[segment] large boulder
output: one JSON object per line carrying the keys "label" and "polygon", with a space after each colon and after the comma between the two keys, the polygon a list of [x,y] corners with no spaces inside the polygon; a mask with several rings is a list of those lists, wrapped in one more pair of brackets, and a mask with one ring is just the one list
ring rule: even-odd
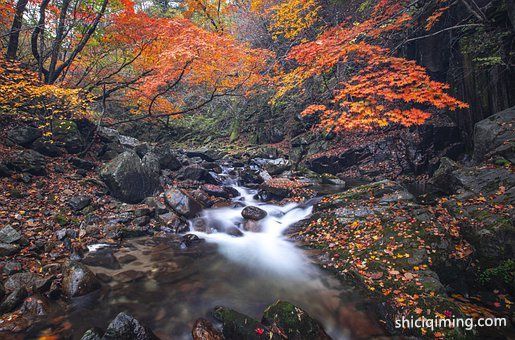
{"label": "large boulder", "polygon": [[42,131],[34,127],[28,126],[22,126],[10,130],[7,132],[7,136],[8,140],[16,144],[26,147],[30,146],[33,142],[42,136]]}
{"label": "large boulder", "polygon": [[127,203],[137,203],[149,196],[152,196],[159,188],[159,175],[144,164],[136,153],[132,151],[126,151],[116,157],[103,167],[100,174],[113,196]]}
{"label": "large boulder", "polygon": [[182,163],[179,159],[176,151],[170,143],[161,144],[156,146],[153,151],[156,155],[158,159],[161,169],[167,169],[173,171],[178,170],[182,167]]}
{"label": "large boulder", "polygon": [[64,265],[62,285],[63,291],[67,297],[76,297],[85,295],[94,291],[100,288],[100,282],[92,271],[88,267],[81,263],[73,261],[70,261]]}
{"label": "large boulder", "polygon": [[192,218],[200,212],[202,208],[200,204],[197,201],[180,189],[173,188],[165,191],[165,199],[167,204],[178,214],[188,218]]}
{"label": "large boulder", "polygon": [[118,155],[126,151],[131,150],[135,152],[141,157],[145,155],[149,148],[147,144],[138,140],[138,139],[120,134],[117,130],[109,128],[103,127],[98,127],[97,134],[103,146],[102,147],[98,155],[101,159],[105,160],[109,160],[114,158]]}
{"label": "large boulder", "polygon": [[118,314],[114,320],[110,323],[104,335],[103,339],[108,340],[130,339],[131,340],[158,340],[157,336],[148,328],[141,325],[139,321],[127,314],[122,312]]}
{"label": "large boulder", "polygon": [[26,172],[35,175],[42,175],[46,174],[46,160],[44,156],[37,152],[32,150],[21,150],[14,153],[7,158],[5,165],[9,170],[20,172]]}
{"label": "large boulder", "polygon": [[281,329],[282,333],[286,335],[288,339],[331,339],[324,330],[322,325],[316,320],[310,317],[305,311],[286,301],[277,301],[277,302],[267,307],[264,312],[262,320],[263,324],[273,329],[277,328]]}
{"label": "large boulder", "polygon": [[21,239],[21,234],[19,231],[8,225],[7,225],[1,229],[0,230],[0,242],[10,244],[16,242]]}
{"label": "large boulder", "polygon": [[474,147],[473,158],[476,162],[480,162],[489,157],[495,155],[501,155],[512,162],[515,162],[515,128],[514,124],[515,120],[515,107],[512,107],[489,117],[477,123],[474,128]]}

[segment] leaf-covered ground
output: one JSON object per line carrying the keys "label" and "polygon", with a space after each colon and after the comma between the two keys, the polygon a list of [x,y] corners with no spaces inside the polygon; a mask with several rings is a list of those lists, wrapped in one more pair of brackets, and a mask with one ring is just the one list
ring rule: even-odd
{"label": "leaf-covered ground", "polygon": [[[472,246],[464,235],[472,229],[487,227],[492,230],[498,227],[485,221],[488,217],[506,225],[500,228],[512,228],[509,219],[514,207],[506,203],[505,187],[500,186],[489,196],[478,195],[468,198],[442,198],[431,205],[419,205],[410,194],[393,182],[383,181],[324,198],[315,208],[315,213],[306,226],[295,235],[310,247],[315,247],[323,250],[322,265],[347,279],[357,279],[368,292],[383,302],[382,313],[388,328],[393,329],[393,321],[402,317],[449,318],[468,316],[476,317],[509,316],[512,309],[512,299],[507,295],[506,290],[493,289],[488,296],[474,296],[472,288],[462,295],[452,287],[453,272],[465,280],[469,275],[473,283],[481,275],[485,276],[485,267],[489,265],[480,252],[481,248]],[[421,329],[417,330],[403,330],[407,333],[437,337],[463,335],[464,330],[440,329]],[[513,280],[513,271],[507,278]]]}

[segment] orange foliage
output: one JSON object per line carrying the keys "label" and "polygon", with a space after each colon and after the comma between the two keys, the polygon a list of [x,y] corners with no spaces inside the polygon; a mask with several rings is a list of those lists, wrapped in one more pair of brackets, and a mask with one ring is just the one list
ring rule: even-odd
{"label": "orange foliage", "polygon": [[[123,93],[135,109],[135,113],[149,112],[159,115],[172,115],[197,104],[191,100],[192,95],[206,98],[228,94],[235,95],[244,95],[263,80],[261,73],[266,64],[268,52],[251,48],[228,35],[209,31],[194,25],[190,20],[177,18],[165,18],[153,17],[143,12],[134,10],[129,0],[125,2],[126,9],[113,17],[112,22],[100,44],[92,47],[90,58],[95,58],[95,50],[107,46],[120,49],[115,55],[124,56],[120,62],[134,59],[129,68],[130,72],[120,72],[111,78],[117,83],[128,83],[135,75],[139,75]],[[92,61],[83,59],[81,63],[77,63],[75,67],[83,69]],[[96,78],[102,78],[114,71],[100,71]],[[196,93],[184,89],[195,87]]]}
{"label": "orange foliage", "polygon": [[387,48],[379,46],[379,39],[386,34],[394,32],[410,24],[411,20],[405,1],[380,0],[374,9],[371,18],[361,23],[350,24],[346,23],[326,31],[317,40],[293,47],[286,58],[296,63],[296,67],[284,74],[280,74],[281,86],[277,94],[278,98],[291,90],[300,86],[309,79],[331,73],[337,64],[349,70],[336,88],[331,90],[331,99],[328,103],[308,106],[301,114],[306,115],[318,114],[320,127],[329,131],[339,132],[344,130],[359,129],[365,130],[395,124],[406,126],[422,124],[429,116],[429,108],[454,110],[468,106],[447,94],[448,86],[430,79],[424,68],[409,60],[391,56],[392,52]]}

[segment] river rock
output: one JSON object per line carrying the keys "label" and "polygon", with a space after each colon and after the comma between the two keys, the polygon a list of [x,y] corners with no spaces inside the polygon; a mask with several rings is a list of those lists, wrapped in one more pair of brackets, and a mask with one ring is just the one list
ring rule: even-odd
{"label": "river rock", "polygon": [[13,310],[22,303],[24,299],[28,296],[27,290],[23,287],[19,287],[9,294],[4,301],[0,305],[0,314],[9,312]]}
{"label": "river rock", "polygon": [[74,211],[79,211],[91,204],[91,198],[87,196],[83,195],[73,196],[67,203]]}
{"label": "river rock", "polygon": [[180,215],[184,216],[188,218],[192,218],[200,212],[202,208],[200,204],[194,199],[181,190],[179,189],[173,188],[165,191],[165,199],[167,204],[176,212]]}
{"label": "river rock", "polygon": [[225,231],[226,234],[236,237],[241,237],[244,235],[242,231],[236,227],[235,226],[231,226],[225,229]]}
{"label": "river rock", "polygon": [[118,314],[114,320],[110,323],[102,339],[109,340],[118,340],[122,339],[139,340],[156,340],[158,339],[150,329],[141,325],[139,321],[127,314],[122,312]]}
{"label": "river rock", "polygon": [[100,267],[110,269],[120,269],[121,267],[117,259],[113,254],[112,250],[108,248],[103,248],[105,249],[100,249],[94,252],[89,252],[84,258],[81,262],[89,266]]}
{"label": "river rock", "polygon": [[99,329],[97,328],[93,328],[86,331],[81,338],[81,340],[102,340],[102,336],[103,332]]}
{"label": "river rock", "polygon": [[34,127],[28,126],[20,126],[22,127],[13,128],[7,132],[7,139],[12,142],[21,146],[28,147],[36,140],[42,136],[42,131]]}
{"label": "river rock", "polygon": [[262,219],[266,217],[267,216],[267,212],[262,209],[259,208],[254,206],[247,206],[242,210],[241,215],[246,219],[254,220],[257,221]]}
{"label": "river rock", "polygon": [[100,288],[100,283],[94,274],[88,267],[81,263],[74,261],[70,261],[64,265],[62,287],[65,294],[69,297],[76,297],[88,294]]}
{"label": "river rock", "polygon": [[205,184],[203,185],[202,186],[202,190],[203,190],[208,194],[212,196],[225,198],[229,198],[230,196],[229,192],[226,190],[221,186],[210,184]]}
{"label": "river rock", "polygon": [[201,182],[205,182],[211,184],[218,184],[218,182],[214,176],[207,170],[198,165],[191,165],[181,169],[177,174],[177,179],[182,180],[189,180]]}
{"label": "river rock", "polygon": [[212,315],[223,324],[223,334],[226,339],[246,339],[250,340],[265,339],[275,340],[282,339],[278,334],[273,333],[264,325],[258,321],[246,315],[225,307],[216,307]]}
{"label": "river rock", "polygon": [[196,320],[193,326],[192,333],[193,340],[223,340],[224,338],[222,334],[217,330],[214,327],[211,322],[205,319],[201,318]]}
{"label": "river rock", "polygon": [[319,322],[308,315],[305,311],[286,301],[277,301],[277,302],[267,307],[264,312],[262,320],[263,324],[273,329],[276,327],[282,330],[288,339],[330,339]]}
{"label": "river rock", "polygon": [[138,155],[132,151],[126,151],[116,157],[103,167],[100,174],[113,196],[127,203],[137,203],[141,201],[145,198],[153,195],[159,188],[159,175],[144,165]]}
{"label": "river rock", "polygon": [[187,247],[194,246],[192,245],[198,244],[203,242],[204,240],[200,238],[196,235],[192,234],[185,234],[181,239],[181,244],[182,244]]}
{"label": "river rock", "polygon": [[20,240],[21,238],[21,233],[9,225],[8,225],[0,229],[0,242],[9,244],[14,243]]}

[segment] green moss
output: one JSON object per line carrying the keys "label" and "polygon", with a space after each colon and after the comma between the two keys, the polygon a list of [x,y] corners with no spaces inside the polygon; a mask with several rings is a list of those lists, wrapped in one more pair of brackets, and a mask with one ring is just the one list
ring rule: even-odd
{"label": "green moss", "polygon": [[500,280],[507,285],[511,285],[515,277],[515,260],[510,259],[501,263],[499,266],[487,269],[482,273],[481,273],[479,278],[481,285],[487,285],[493,281]]}

